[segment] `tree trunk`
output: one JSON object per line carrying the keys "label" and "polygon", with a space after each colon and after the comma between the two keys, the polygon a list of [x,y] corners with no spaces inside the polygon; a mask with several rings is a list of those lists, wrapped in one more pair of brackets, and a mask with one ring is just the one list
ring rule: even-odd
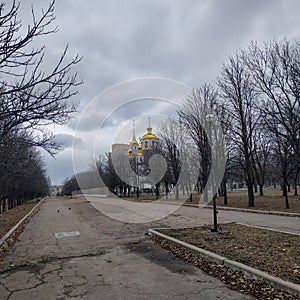
{"label": "tree trunk", "polygon": [[132,196],[131,195],[131,187],[132,186],[128,185],[128,197]]}
{"label": "tree trunk", "polygon": [[176,185],[175,190],[175,195],[177,201],[179,198],[179,189],[178,185]]}
{"label": "tree trunk", "polygon": [[259,192],[260,196],[264,196],[263,187],[263,186],[261,183],[259,186]]}
{"label": "tree trunk", "polygon": [[300,171],[300,169],[298,169],[295,175],[294,180],[294,196],[297,196],[298,195],[297,184],[298,178]]}
{"label": "tree trunk", "polygon": [[289,209],[289,203],[288,194],[287,185],[285,182],[283,185],[283,193],[284,195],[286,208]]}
{"label": "tree trunk", "polygon": [[5,212],[6,210],[6,198],[2,198],[2,212]]}
{"label": "tree trunk", "polygon": [[284,197],[287,191],[286,190],[284,187],[284,185],[281,185],[282,195]]}
{"label": "tree trunk", "polygon": [[254,184],[254,189],[256,194],[258,191],[257,184]]}
{"label": "tree trunk", "polygon": [[204,202],[207,203],[208,203],[208,193],[207,189],[204,189],[203,198],[204,198]]}
{"label": "tree trunk", "polygon": [[156,189],[156,199],[160,198],[159,197],[159,184],[157,184],[155,185]]}
{"label": "tree trunk", "polygon": [[227,184],[226,180],[223,180],[223,191],[224,201],[224,205],[227,205],[228,203],[227,188]]}
{"label": "tree trunk", "polygon": [[254,197],[253,184],[248,184],[248,207],[254,207]]}

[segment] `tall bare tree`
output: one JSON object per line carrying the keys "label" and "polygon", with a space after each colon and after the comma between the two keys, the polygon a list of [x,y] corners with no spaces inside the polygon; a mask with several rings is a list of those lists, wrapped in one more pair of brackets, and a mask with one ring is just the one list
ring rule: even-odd
{"label": "tall bare tree", "polygon": [[[40,157],[33,146],[41,147],[53,155],[58,149],[58,145],[54,143],[52,134],[45,126],[51,124],[64,124],[69,120],[70,116],[76,109],[75,103],[71,102],[69,98],[77,93],[77,87],[82,83],[77,78],[77,74],[71,70],[80,60],[78,56],[67,60],[67,47],[63,50],[55,65],[46,68],[46,46],[37,47],[33,46],[41,43],[44,36],[57,32],[57,28],[53,25],[54,17],[54,1],[51,2],[47,8],[37,15],[33,8],[31,24],[27,25],[20,19],[20,3],[14,1],[0,3],[0,153],[0,165],[2,177],[0,181],[0,198],[9,200],[9,205],[13,208],[15,200],[36,196],[38,187],[41,194],[45,194],[45,190],[48,185],[46,173]],[[31,190],[24,186],[31,186]]]}
{"label": "tall bare tree", "polygon": [[[251,80],[260,94],[261,99],[260,108],[264,114],[265,120],[269,122],[270,130],[273,124],[278,124],[284,129],[277,133],[285,136],[283,136],[289,143],[300,160],[300,57],[300,46],[299,42],[291,42],[287,40],[283,40],[279,42],[275,41],[260,46],[256,43],[252,43],[249,48],[243,54],[244,62],[252,73]],[[278,126],[273,126],[275,131]]]}
{"label": "tall bare tree", "polygon": [[264,196],[263,188],[265,184],[267,169],[270,162],[271,149],[272,145],[272,137],[262,122],[258,129],[253,138],[254,143],[254,147],[252,153],[252,160],[253,160],[252,164],[254,172],[256,184],[258,185],[259,189],[259,195]]}
{"label": "tall bare tree", "polygon": [[168,163],[168,171],[172,180],[169,181],[175,186],[175,191],[176,199],[179,199],[179,191],[190,193],[192,192],[192,185],[196,183],[193,179],[198,172],[199,168],[197,166],[197,158],[195,157],[194,144],[188,132],[184,129],[177,117],[170,117],[169,117],[160,122],[158,128],[158,136],[159,136],[165,157]]}
{"label": "tall bare tree", "polygon": [[248,190],[248,207],[254,207],[254,179],[252,159],[252,153],[254,146],[253,138],[259,121],[259,115],[255,110],[255,101],[257,101],[257,94],[250,80],[250,73],[245,66],[239,53],[235,57],[230,57],[228,63],[223,65],[221,75],[218,79],[218,85],[220,89],[221,103],[228,116],[231,137],[237,152],[240,157],[240,164],[244,172],[245,180]]}
{"label": "tall bare tree", "polygon": [[25,29],[23,22],[19,19],[20,4],[13,1],[10,5],[3,2],[0,5],[0,118],[0,138],[5,136],[17,128],[20,131],[37,129],[42,130],[42,139],[37,133],[33,140],[27,142],[37,142],[51,152],[53,144],[51,146],[51,134],[43,129],[43,126],[51,123],[64,124],[69,118],[71,113],[75,111],[75,104],[67,100],[78,92],[75,89],[81,82],[77,80],[77,76],[76,72],[71,73],[71,68],[81,60],[78,56],[66,62],[67,56],[67,46],[63,51],[56,64],[49,70],[45,70],[44,64],[46,57],[45,45],[38,48],[33,46],[33,42],[38,41],[44,36],[57,32],[57,28],[52,26],[54,19],[54,0],[50,3],[47,9],[38,16],[32,8],[32,24]]}
{"label": "tall bare tree", "polygon": [[257,91],[260,95],[260,100],[258,104],[260,110],[263,115],[265,126],[269,131],[275,144],[276,154],[280,160],[283,194],[285,197],[286,207],[289,207],[287,190],[289,185],[288,181],[289,173],[289,168],[292,157],[299,166],[300,158],[300,60],[300,44],[297,42],[291,42],[285,39],[284,40],[265,43],[260,46],[256,43],[252,43],[249,47],[243,54],[244,62],[252,74],[251,80]]}
{"label": "tall bare tree", "polygon": [[[6,136],[5,143],[2,143],[0,150],[0,172],[1,176],[0,181],[0,208],[2,205],[2,211],[6,210],[6,208],[10,209],[21,204],[25,201],[33,198],[43,196],[49,194],[49,181],[41,155],[35,148],[25,143],[26,144],[21,143],[22,137]],[[8,207],[5,206],[7,202]]]}
{"label": "tall bare tree", "polygon": [[[196,159],[199,163],[199,180],[201,188],[201,191],[203,191],[208,181],[210,171],[211,161],[211,150],[209,146],[209,141],[207,136],[207,132],[204,130],[208,128],[207,116],[212,112],[214,107],[217,103],[217,92],[211,85],[205,84],[197,90],[194,90],[192,94],[187,97],[184,104],[182,109],[178,113],[181,122],[185,127],[191,138],[196,146],[198,155]],[[207,189],[205,189],[204,199],[208,201]]]}

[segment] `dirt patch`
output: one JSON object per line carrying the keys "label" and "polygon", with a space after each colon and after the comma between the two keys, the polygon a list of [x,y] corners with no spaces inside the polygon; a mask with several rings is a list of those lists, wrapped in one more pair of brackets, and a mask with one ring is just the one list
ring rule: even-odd
{"label": "dirt patch", "polygon": [[180,240],[196,246],[213,252],[225,257],[242,263],[268,273],[272,275],[300,285],[300,236],[292,235],[235,224],[231,223],[222,225],[223,234],[213,234],[209,233],[210,226],[206,226],[189,229],[180,229],[160,230],[161,232]]}
{"label": "dirt patch", "polygon": [[165,249],[169,250],[173,255],[183,260],[184,261],[188,262],[201,269],[208,274],[217,278],[222,281],[231,289],[247,295],[251,295],[258,299],[268,299],[293,300],[300,299],[300,297],[296,296],[290,294],[276,289],[265,283],[263,279],[255,280],[247,278],[240,272],[234,271],[227,267],[226,266],[210,262],[202,258],[198,255],[182,247],[173,244],[167,241],[156,236],[152,236],[152,240],[158,244]]}
{"label": "dirt patch", "polygon": [[[293,192],[289,193],[289,204],[290,208],[288,210],[285,205],[285,200],[280,189],[274,188],[264,189],[264,196],[259,196],[258,192],[255,195],[255,206],[250,208],[248,206],[248,198],[246,189],[240,190],[228,191],[228,201],[227,205],[224,205],[224,197],[217,197],[217,206],[221,206],[230,207],[251,209],[258,210],[274,211],[278,211],[296,213],[300,213],[300,195],[294,196]],[[198,204],[201,195],[193,192],[192,198],[192,202],[188,198],[186,202],[188,204]]]}
{"label": "dirt patch", "polygon": [[39,201],[31,201],[26,203],[25,203],[10,210],[4,212],[0,214],[0,237],[4,236],[11,228],[19,222],[19,220],[23,218],[38,202]]}
{"label": "dirt patch", "polygon": [[174,273],[187,274],[195,274],[195,269],[191,266],[185,263],[181,260],[173,256],[170,256],[167,251],[163,251],[160,246],[153,244],[150,240],[146,239],[148,240],[144,240],[134,243],[128,244],[127,247],[129,250],[139,255],[156,264],[165,268]]}
{"label": "dirt patch", "polygon": [[[141,194],[138,199],[136,196],[137,195],[133,195],[129,197],[127,196],[126,196],[119,198],[127,201],[138,202],[152,202],[157,200],[156,196],[155,195],[147,194]],[[162,196],[159,197],[159,198],[160,199]]]}
{"label": "dirt patch", "polygon": [[[300,195],[295,195],[291,191],[288,196],[289,198],[289,204],[290,208],[288,210],[285,205],[285,200],[280,189],[276,188],[269,188],[264,190],[264,196],[259,196],[258,192],[255,195],[255,206],[248,208],[248,201],[247,190],[245,189],[236,190],[232,191],[228,191],[228,200],[227,205],[224,205],[224,197],[217,197],[217,206],[220,207],[224,206],[225,207],[243,208],[256,210],[271,211],[276,211],[296,213],[300,213]],[[156,196],[149,194],[141,194],[138,199],[135,194],[130,197],[124,197],[120,198],[128,201],[139,202],[151,202],[156,200]],[[186,195],[186,204],[199,204],[199,202],[201,195],[196,192],[192,193],[192,202],[189,195]],[[169,201],[175,200],[175,195],[173,193],[168,196]],[[158,198],[164,197],[166,195],[162,194]],[[208,204],[210,205],[213,203],[209,202]]]}

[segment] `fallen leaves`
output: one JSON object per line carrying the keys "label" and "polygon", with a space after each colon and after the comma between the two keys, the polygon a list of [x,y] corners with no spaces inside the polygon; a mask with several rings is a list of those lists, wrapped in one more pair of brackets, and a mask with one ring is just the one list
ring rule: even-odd
{"label": "fallen leaves", "polygon": [[[183,241],[216,253],[229,259],[235,260],[263,271],[277,277],[299,284],[300,282],[300,237],[277,232],[259,229],[231,223],[222,225],[224,230],[222,234],[216,235],[209,234],[209,226],[203,226],[196,228],[159,230],[163,233]],[[236,272],[224,266],[209,262],[183,248],[174,245],[167,241],[154,237],[152,239],[163,247],[169,250],[175,255],[187,261],[204,270],[205,272],[218,278],[227,284],[230,288],[246,294],[250,294],[260,299],[300,299],[300,297],[293,296],[275,289],[265,283],[262,279],[254,280],[247,278],[239,272]]]}

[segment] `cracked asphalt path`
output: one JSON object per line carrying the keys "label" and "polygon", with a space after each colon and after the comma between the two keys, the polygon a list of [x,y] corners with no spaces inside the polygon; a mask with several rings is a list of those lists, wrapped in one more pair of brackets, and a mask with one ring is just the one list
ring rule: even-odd
{"label": "cracked asphalt path", "polygon": [[[145,234],[148,228],[163,226],[187,226],[211,222],[211,211],[207,209],[199,209],[183,207],[166,218],[154,223],[140,224],[126,224],[113,220],[102,214],[84,199],[76,198],[71,199],[53,198],[48,198],[42,205],[38,214],[34,216],[0,265],[0,299],[31,299],[140,299],[252,299],[249,297],[230,290],[221,282],[189,264],[183,262],[172,256],[146,238]],[[60,238],[55,238],[55,232],[80,231],[80,236]],[[222,218],[227,221],[239,219],[237,213],[227,212]],[[287,220],[281,223],[285,229],[291,229]],[[300,221],[294,217],[293,222],[297,222],[296,229]],[[255,224],[260,225],[257,218]]]}

